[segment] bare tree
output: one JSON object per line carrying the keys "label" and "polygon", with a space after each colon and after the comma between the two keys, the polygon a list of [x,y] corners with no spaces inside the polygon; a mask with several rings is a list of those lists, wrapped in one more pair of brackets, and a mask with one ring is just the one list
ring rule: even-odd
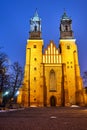
{"label": "bare tree", "polygon": [[18,62],[14,62],[12,66],[11,65],[11,69],[12,67],[11,72],[12,70],[11,75],[11,79],[10,77],[11,81],[10,80],[11,84],[13,91],[12,89],[13,93],[12,91],[12,97],[14,97],[16,92],[17,92],[22,83],[23,75],[23,69],[19,63]]}
{"label": "bare tree", "polygon": [[7,76],[6,76],[8,68],[8,56],[4,53],[0,51],[0,90],[2,91],[5,86],[5,85],[7,81]]}
{"label": "bare tree", "polygon": [[8,79],[9,77],[7,73],[8,69],[8,56],[3,52],[1,52],[1,47],[0,50],[0,104],[1,104],[5,101],[7,100],[4,100],[5,98],[4,94],[7,89],[9,86],[9,81],[8,83],[9,80]]}
{"label": "bare tree", "polygon": [[86,70],[83,74],[83,82],[85,90],[86,95],[87,93],[87,72]]}
{"label": "bare tree", "polygon": [[86,70],[83,74],[83,79],[84,87],[87,87],[87,72]]}
{"label": "bare tree", "polygon": [[[19,63],[18,62],[14,62],[9,68],[8,57],[5,53],[1,52],[1,47],[0,49],[0,99],[2,99],[1,103],[5,105],[6,105],[7,101],[8,103],[9,101],[12,97],[15,97],[15,95],[22,83],[23,75],[23,69]],[[9,70],[10,67],[10,72]]]}

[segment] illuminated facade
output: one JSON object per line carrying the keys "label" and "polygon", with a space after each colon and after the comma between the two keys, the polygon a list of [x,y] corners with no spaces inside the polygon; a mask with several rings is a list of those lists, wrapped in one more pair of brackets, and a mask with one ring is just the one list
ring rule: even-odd
{"label": "illuminated facade", "polygon": [[26,61],[25,65],[23,85],[20,89],[20,93],[16,101],[26,107],[31,106],[69,106],[74,105],[76,104],[81,106],[84,104],[83,93],[82,83],[82,79],[80,75],[80,68],[78,60],[78,52],[77,48],[76,41],[73,36],[72,25],[72,20],[67,16],[65,12],[62,16],[60,23],[60,34],[59,47],[57,48],[55,43],[52,41],[50,41],[49,45],[44,49],[44,53],[42,50],[44,46],[44,42],[41,35],[41,20],[38,15],[37,11],[36,10],[34,17],[30,19],[30,36],[28,40],[27,39],[26,52]]}

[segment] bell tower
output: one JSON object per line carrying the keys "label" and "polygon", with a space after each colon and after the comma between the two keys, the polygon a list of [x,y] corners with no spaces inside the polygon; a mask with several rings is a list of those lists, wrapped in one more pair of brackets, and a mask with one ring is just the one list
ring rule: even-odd
{"label": "bell tower", "polygon": [[73,36],[72,25],[72,21],[67,15],[65,11],[60,21],[60,42],[59,46],[61,54],[63,67],[63,75],[64,75],[63,79],[65,100],[65,105],[66,107],[68,103],[70,105],[75,104],[79,104],[80,106],[83,102],[83,96],[81,95],[82,91],[82,80],[80,74],[80,68],[78,58],[78,50],[76,42],[76,38],[75,40]]}
{"label": "bell tower", "polygon": [[23,85],[18,98],[18,102],[22,102],[22,103],[25,107],[32,106],[43,106],[43,78],[42,80],[43,72],[42,56],[43,40],[41,37],[41,20],[38,15],[37,10],[36,11],[33,18],[30,19],[30,26],[29,39],[27,40],[26,51],[26,60],[25,65],[24,76]]}
{"label": "bell tower", "polygon": [[30,19],[30,33],[29,31],[30,35],[29,39],[41,39],[41,20],[38,15],[37,10],[36,11],[33,18]]}
{"label": "bell tower", "polygon": [[60,26],[60,39],[72,39],[73,37],[73,33],[72,28],[71,24],[72,26],[72,21],[67,15],[65,11],[64,14],[62,16]]}

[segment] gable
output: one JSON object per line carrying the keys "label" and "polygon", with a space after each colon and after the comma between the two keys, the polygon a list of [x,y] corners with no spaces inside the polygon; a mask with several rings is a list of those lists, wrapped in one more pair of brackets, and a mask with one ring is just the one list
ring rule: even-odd
{"label": "gable", "polygon": [[43,63],[61,63],[61,55],[59,49],[59,47],[58,49],[53,41],[50,41],[49,46],[48,44],[47,48],[45,48],[43,55]]}

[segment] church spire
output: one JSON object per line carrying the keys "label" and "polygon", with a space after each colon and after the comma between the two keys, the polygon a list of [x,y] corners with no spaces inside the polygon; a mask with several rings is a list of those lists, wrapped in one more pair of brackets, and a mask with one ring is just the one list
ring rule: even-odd
{"label": "church spire", "polygon": [[37,12],[37,8],[35,12],[35,13],[33,17],[33,18],[30,19],[30,39],[41,39],[41,18],[40,20],[39,16]]}
{"label": "church spire", "polygon": [[60,39],[72,39],[73,37],[72,24],[72,22],[71,17],[70,19],[66,13],[66,12],[65,10],[61,18],[60,27]]}
{"label": "church spire", "polygon": [[40,17],[38,16],[37,7],[34,15],[34,17]]}
{"label": "church spire", "polygon": [[62,16],[62,20],[69,20],[69,18],[64,10],[64,14]]}

